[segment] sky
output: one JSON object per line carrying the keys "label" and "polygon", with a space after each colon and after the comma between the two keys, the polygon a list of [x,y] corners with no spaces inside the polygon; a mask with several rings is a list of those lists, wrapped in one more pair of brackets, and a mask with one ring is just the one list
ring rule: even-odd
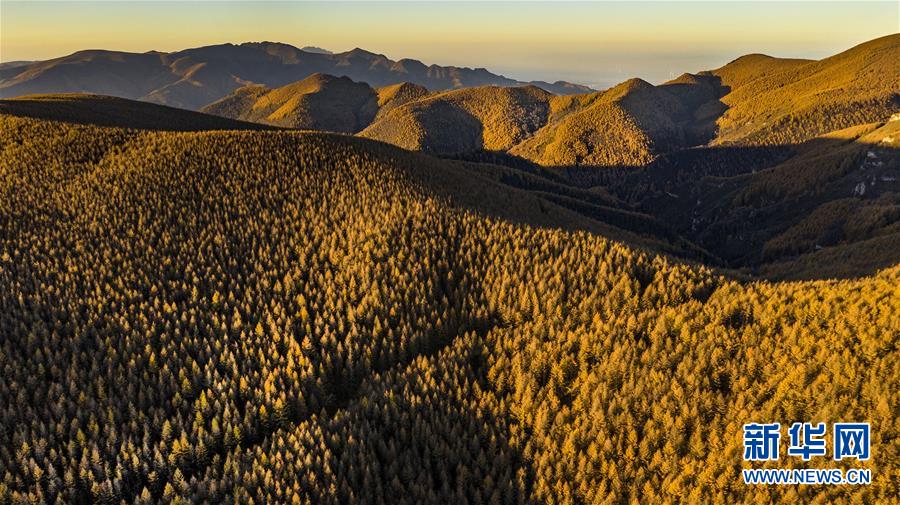
{"label": "sky", "polygon": [[432,64],[481,67],[521,80],[566,80],[602,88],[635,76],[657,84],[684,73],[716,68],[746,53],[761,53],[785,57],[822,58],[876,37],[900,32],[900,1],[767,1],[493,2],[442,2],[178,1],[86,1],[0,0],[0,61],[50,59],[82,49],[104,49],[143,52],[151,50],[168,51],[213,44],[269,40],[301,46],[318,46],[337,52],[359,47],[396,59],[413,58]]}

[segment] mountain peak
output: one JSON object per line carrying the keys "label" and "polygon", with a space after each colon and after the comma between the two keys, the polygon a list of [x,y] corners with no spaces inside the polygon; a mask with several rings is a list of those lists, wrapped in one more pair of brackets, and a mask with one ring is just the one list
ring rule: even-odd
{"label": "mountain peak", "polygon": [[607,91],[605,95],[611,98],[619,97],[623,97],[649,90],[655,89],[655,86],[645,80],[638,78],[631,78],[615,86]]}
{"label": "mountain peak", "polygon": [[301,51],[316,54],[331,55],[335,54],[331,51],[315,46],[305,46],[300,49]]}
{"label": "mountain peak", "polygon": [[367,50],[357,47],[356,48],[341,54],[346,56],[353,57],[364,57],[368,58],[379,57],[384,57],[384,55],[377,54]]}

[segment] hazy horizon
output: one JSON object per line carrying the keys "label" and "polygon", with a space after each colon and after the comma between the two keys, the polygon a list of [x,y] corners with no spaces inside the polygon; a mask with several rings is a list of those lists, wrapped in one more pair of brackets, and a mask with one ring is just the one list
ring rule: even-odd
{"label": "hazy horizon", "polygon": [[106,1],[5,1],[0,4],[0,62],[51,59],[89,48],[134,52],[171,51],[214,44],[269,40],[301,47],[314,45],[337,53],[359,47],[394,59],[413,58],[429,64],[481,67],[517,80],[565,80],[600,88],[636,76],[657,84],[684,73],[716,68],[746,53],[763,53],[781,57],[820,59],[868,40],[900,31],[900,6],[895,2],[549,2],[331,2],[194,1],[190,2]]}

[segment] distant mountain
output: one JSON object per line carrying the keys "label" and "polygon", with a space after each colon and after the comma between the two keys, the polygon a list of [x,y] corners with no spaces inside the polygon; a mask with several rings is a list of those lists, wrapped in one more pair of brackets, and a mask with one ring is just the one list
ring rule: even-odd
{"label": "distant mountain", "polygon": [[205,112],[235,119],[258,122],[273,125],[304,129],[349,133],[355,133],[369,124],[378,110],[378,94],[365,83],[356,83],[346,77],[338,77],[317,73],[300,81],[276,89],[254,86],[240,88],[228,96],[202,109]]}
{"label": "distant mountain", "polygon": [[313,46],[305,46],[301,48],[301,50],[308,53],[325,54],[334,54],[333,52],[319,47]]}
{"label": "distant mountain", "polygon": [[550,83],[543,81],[530,81],[528,84],[542,89],[558,95],[569,95],[595,92],[595,90],[590,87],[563,81],[557,81]]}
{"label": "distant mountain", "polygon": [[0,63],[0,71],[5,70],[26,66],[34,62],[31,61],[10,61],[6,62]]}
{"label": "distant mountain", "polygon": [[[304,79],[316,73],[344,76],[377,88],[408,81],[434,91],[482,85],[516,86],[525,84],[480,68],[428,65],[413,59],[391,60],[384,56],[357,48],[343,53],[331,54],[318,51],[305,51],[286,44],[270,42],[213,45],[170,53],[155,52],[135,53],[99,50],[80,51],[68,56],[24,65],[0,68],[0,98],[42,93],[86,92],[142,100],[189,109],[198,109],[227,95],[238,88],[252,84],[275,88]],[[584,91],[584,87],[558,82],[547,86],[552,92],[567,93]]]}

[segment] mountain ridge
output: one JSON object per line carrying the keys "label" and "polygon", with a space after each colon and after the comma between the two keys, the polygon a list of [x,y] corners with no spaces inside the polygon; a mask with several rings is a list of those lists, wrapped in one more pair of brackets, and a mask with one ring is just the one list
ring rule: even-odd
{"label": "mountain ridge", "polygon": [[[518,143],[502,150],[543,166],[612,167],[645,166],[662,154],[701,145],[739,145],[752,146],[793,144],[854,125],[887,120],[900,106],[900,35],[891,35],[864,43],[822,60],[785,59],[758,54],[742,56],[717,69],[686,74],[656,86],[635,77],[604,91],[548,97],[549,114],[543,115],[539,129],[527,128],[529,134]],[[470,116],[456,114],[461,122],[455,125],[449,120],[426,119],[416,104],[406,104],[378,120],[369,130],[379,130],[379,139],[417,150],[417,142],[408,142],[408,135],[427,123],[446,129],[446,133],[482,128],[485,138],[493,134],[485,124],[473,125]],[[429,149],[440,154],[457,154],[460,147],[447,144],[447,150]],[[415,135],[425,137],[442,133],[421,131]],[[510,108],[505,114],[515,116]],[[396,120],[396,125],[384,124]]]}
{"label": "mountain ridge", "polygon": [[[431,65],[407,58],[394,61],[385,56],[358,48],[342,53],[302,50],[288,44],[273,42],[247,42],[239,44],[228,43],[167,52],[153,51],[142,53],[93,49],[78,51],[67,56],[21,65],[0,66],[0,99],[32,94],[83,92],[115,96],[196,110],[225,96],[238,88],[251,84],[279,87],[305,78],[315,73],[326,73],[367,83],[374,88],[406,82],[422,85],[433,91],[490,84],[512,86],[529,84],[478,68]],[[555,94],[591,91],[585,86],[559,81],[540,84]]]}

